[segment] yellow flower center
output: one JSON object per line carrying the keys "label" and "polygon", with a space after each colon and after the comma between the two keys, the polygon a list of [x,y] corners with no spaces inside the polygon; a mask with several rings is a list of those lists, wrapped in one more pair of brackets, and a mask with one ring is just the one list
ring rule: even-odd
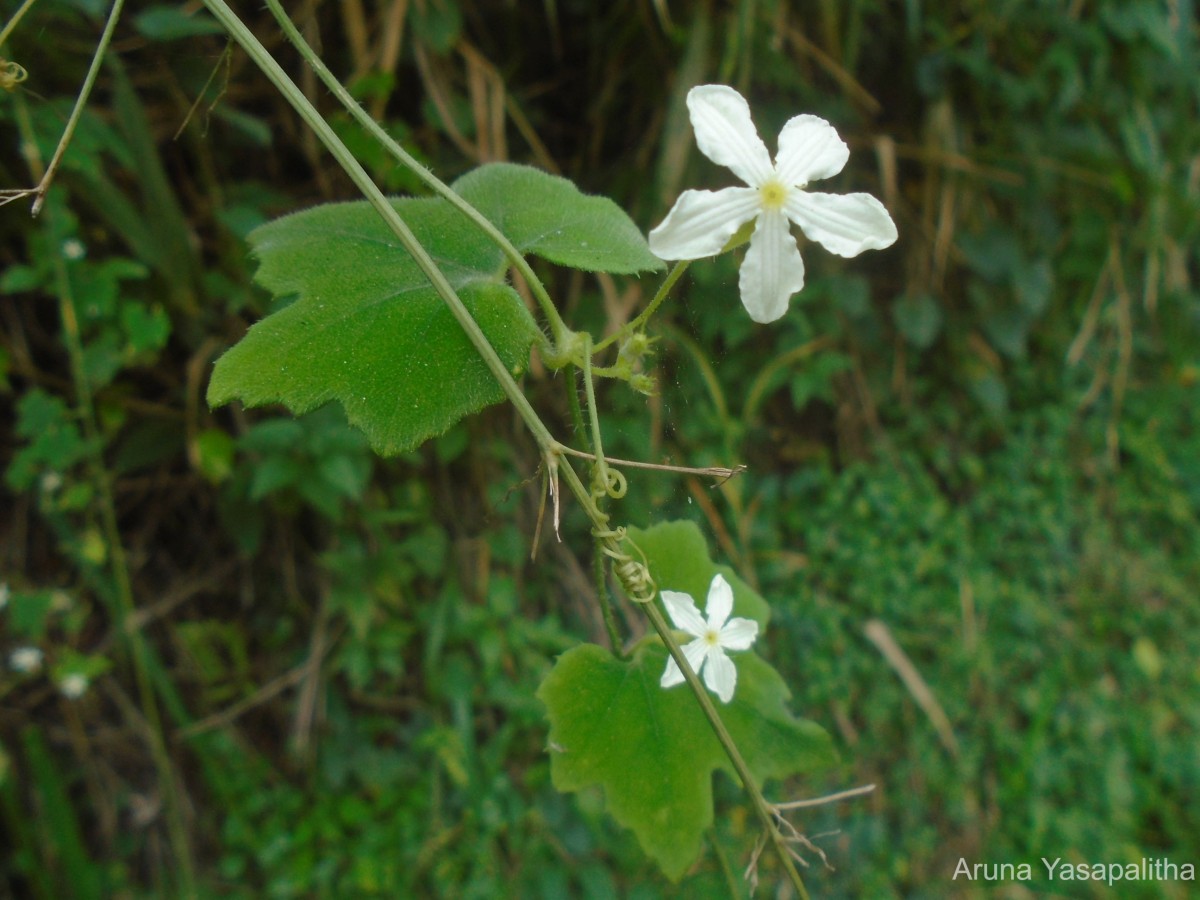
{"label": "yellow flower center", "polygon": [[764,208],[772,211],[781,209],[786,199],[788,191],[787,186],[773,178],[764,183],[760,188],[760,197]]}
{"label": "yellow flower center", "polygon": [[704,635],[704,641],[710,646],[719,646],[719,633],[716,631],[711,629],[707,629]]}

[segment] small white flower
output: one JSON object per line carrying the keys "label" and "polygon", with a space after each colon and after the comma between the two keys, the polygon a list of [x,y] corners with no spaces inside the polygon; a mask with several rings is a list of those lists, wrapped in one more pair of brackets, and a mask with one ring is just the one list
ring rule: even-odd
{"label": "small white flower", "polygon": [[755,227],[741,270],[739,284],[743,304],[754,321],[767,324],[785,313],[790,297],[804,286],[804,266],[789,226],[789,219],[809,238],[838,256],[853,257],[865,250],[889,247],[897,238],[896,227],[885,207],[871,195],[860,193],[841,195],[806,191],[809,182],[837,175],[848,161],[849,149],[829,123],[813,115],[799,115],[786,122],[779,136],[779,150],[774,165],[754,126],[746,100],[731,87],[705,84],[689,91],[687,102],[699,150],[713,162],[728,167],[749,186],[710,191],[688,190],[681,195],[663,222],[648,235],[651,251],[664,260],[691,260],[719,254],[742,225],[754,220]]}
{"label": "small white flower", "polygon": [[[758,623],[744,618],[728,618],[733,606],[733,592],[726,580],[718,573],[711,582],[706,603],[707,621],[699,613],[691,596],[685,593],[663,590],[660,595],[675,626],[694,636],[695,640],[682,647],[682,651],[693,671],[700,675],[702,668],[705,684],[726,704],[732,699],[737,681],[737,670],[724,650],[747,650],[757,637]],[[664,689],[683,683],[685,678],[674,658],[670,658],[660,683]]]}
{"label": "small white flower", "polygon": [[23,673],[34,673],[40,669],[43,659],[43,652],[38,648],[30,646],[18,648],[12,651],[9,657],[9,665],[15,671]]}
{"label": "small white flower", "polygon": [[87,690],[89,686],[89,679],[83,674],[76,672],[65,675],[60,681],[58,685],[59,689],[63,696],[69,699],[77,699],[83,695]]}
{"label": "small white flower", "polygon": [[83,243],[75,238],[69,238],[62,243],[62,251],[65,258],[72,261],[76,261],[82,259],[86,254],[86,249]]}

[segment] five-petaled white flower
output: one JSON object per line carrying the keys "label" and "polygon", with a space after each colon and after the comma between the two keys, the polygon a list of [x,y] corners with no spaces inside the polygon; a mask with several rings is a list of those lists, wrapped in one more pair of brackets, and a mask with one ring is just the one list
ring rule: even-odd
{"label": "five-petaled white flower", "polygon": [[[695,639],[682,647],[682,651],[693,671],[700,675],[702,667],[705,684],[726,704],[732,699],[737,681],[737,670],[724,650],[747,650],[757,637],[758,623],[744,618],[728,619],[733,605],[733,592],[726,580],[719,574],[712,579],[706,603],[707,621],[699,613],[691,596],[685,593],[666,590],[659,592],[665,606],[676,627],[693,635]],[[674,658],[670,658],[660,683],[664,689],[683,683],[685,678]]]}
{"label": "five-petaled white flower", "polygon": [[873,196],[862,193],[842,195],[806,191],[807,183],[837,175],[848,161],[849,149],[829,123],[811,114],[791,118],[780,132],[778,153],[774,165],[751,120],[748,103],[738,92],[724,85],[703,85],[689,91],[687,102],[698,146],[707,158],[732,170],[749,187],[731,187],[716,191],[687,190],[680,196],[664,221],[649,234],[651,252],[665,260],[691,260],[718,254],[742,226],[754,219],[755,227],[741,270],[739,283],[742,302],[754,321],[768,324],[784,314],[790,297],[804,286],[804,266],[788,223],[793,221],[807,237],[841,257],[853,257],[865,250],[889,247],[897,238],[897,229],[885,207]]}

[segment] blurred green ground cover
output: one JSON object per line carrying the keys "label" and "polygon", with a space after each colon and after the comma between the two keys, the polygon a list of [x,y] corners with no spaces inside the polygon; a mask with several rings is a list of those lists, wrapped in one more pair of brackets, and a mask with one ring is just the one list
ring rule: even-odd
{"label": "blurred green ground cover", "polygon": [[[693,265],[686,301],[668,312],[657,348],[658,399],[606,385],[610,454],[698,465],[747,462],[751,471],[722,487],[631,473],[627,520],[664,514],[697,520],[719,558],[776,601],[770,654],[794,691],[793,708],[834,733],[845,764],[827,783],[770,785],[772,799],[800,798],[874,781],[875,795],[794,818],[835,867],[806,876],[817,897],[997,897],[1004,892],[948,880],[958,860],[1036,863],[1043,854],[1081,861],[1200,860],[1200,295],[1200,113],[1196,12],[1191,2],[998,3],[465,3],[429,0],[421,4],[312,4],[326,59],[395,135],[448,178],[483,160],[508,158],[559,170],[653,226],[682,186],[723,185],[693,150],[680,103],[690,83],[725,80],[751,99],[763,135],[800,111],[833,120],[855,150],[846,180],[885,199],[902,232],[897,248],[852,266],[813,255],[809,284],[778,329],[758,329],[739,311],[730,259]],[[528,560],[539,500],[535,451],[502,409],[492,409],[411,454],[378,461],[332,407],[299,418],[207,410],[201,402],[213,358],[262,313],[243,239],[253,226],[294,208],[353,195],[246,61],[173,6],[134,2],[43,217],[31,222],[21,201],[0,210],[0,491],[0,578],[10,590],[0,617],[0,894],[42,897],[175,896],[188,858],[201,896],[726,897],[753,846],[755,829],[732,786],[718,778],[719,845],[679,886],[667,885],[591,795],[559,796],[549,783],[543,710],[533,693],[555,657],[582,635],[600,639],[583,524],[567,511],[562,545],[542,535],[536,563]],[[35,181],[18,147],[32,136],[48,160],[98,34],[102,3],[42,0],[2,50],[31,76],[0,99],[0,180],[7,189]],[[623,319],[653,282],[564,280],[553,291],[598,330]],[[951,728],[939,729],[864,629],[879,622],[933,694]],[[158,723],[146,719],[129,641],[112,630],[124,595],[127,574]],[[541,410],[565,423],[558,387],[534,371],[526,382]],[[391,191],[416,184],[360,141],[366,162]],[[10,652],[29,645],[46,653],[41,674],[14,672]],[[1186,885],[1124,885],[1122,897],[1187,897]],[[68,701],[55,686],[73,672],[93,681],[83,698]],[[403,17],[403,41],[389,44],[387,16]],[[147,734],[159,734],[170,763],[155,758]]]}

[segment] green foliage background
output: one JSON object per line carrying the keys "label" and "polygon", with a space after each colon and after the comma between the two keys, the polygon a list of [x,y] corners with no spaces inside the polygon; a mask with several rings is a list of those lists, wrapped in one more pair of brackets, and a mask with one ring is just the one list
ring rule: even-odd
{"label": "green foliage background", "polygon": [[[486,160],[529,162],[613,197],[649,229],[685,186],[723,186],[728,175],[696,154],[682,100],[692,83],[729,82],[749,98],[767,144],[788,116],[809,111],[833,121],[852,147],[851,165],[828,189],[872,191],[892,210],[902,237],[894,248],[846,262],[809,248],[809,285],[777,328],[755,327],[739,307],[732,259],[698,262],[657,326],[657,398],[605,384],[608,452],[690,465],[748,463],[749,472],[717,489],[687,478],[633,472],[621,519],[691,518],[710,536],[711,550],[773,604],[764,654],[789,681],[793,709],[833,733],[844,763],[824,781],[769,785],[772,799],[797,799],[873,782],[873,795],[794,817],[832,865],[810,851],[809,888],[825,897],[993,897],[991,889],[949,879],[957,862],[1200,860],[1200,294],[1200,96],[1194,3],[1145,0],[1079,2],[517,2],[309,3],[300,24],[376,118],[447,180]],[[738,895],[756,827],[731,782],[718,775],[716,846],[678,886],[668,884],[589,793],[562,797],[550,785],[544,710],[533,693],[555,658],[582,637],[602,643],[584,522],[567,507],[560,544],[545,529],[530,561],[539,497],[536,450],[503,407],[492,408],[410,454],[379,461],[334,405],[295,420],[276,410],[209,412],[202,401],[214,359],[265,312],[244,236],[270,217],[354,193],[259,74],[206,20],[169,4],[131,3],[44,213],[32,221],[23,200],[0,208],[0,579],[9,589],[0,617],[0,894],[37,897],[200,896],[672,897]],[[29,160],[50,158],[107,11],[98,0],[42,0],[0,50],[30,77],[0,99],[0,180],[7,189],[36,182]],[[601,331],[627,320],[657,282],[558,275],[543,267],[570,320]],[[352,128],[251,3],[238,5],[389,191],[415,193],[416,183]],[[535,364],[524,381],[539,410],[569,438],[562,387]],[[1122,897],[1186,897],[1185,884],[1125,885]],[[9,654],[26,645],[46,653],[40,674],[13,671]],[[65,700],[55,683],[72,671],[92,679],[82,699]],[[132,595],[137,641],[113,629]],[[130,655],[141,652],[149,683],[139,684]],[[764,855],[758,876],[773,885],[776,864]]]}

